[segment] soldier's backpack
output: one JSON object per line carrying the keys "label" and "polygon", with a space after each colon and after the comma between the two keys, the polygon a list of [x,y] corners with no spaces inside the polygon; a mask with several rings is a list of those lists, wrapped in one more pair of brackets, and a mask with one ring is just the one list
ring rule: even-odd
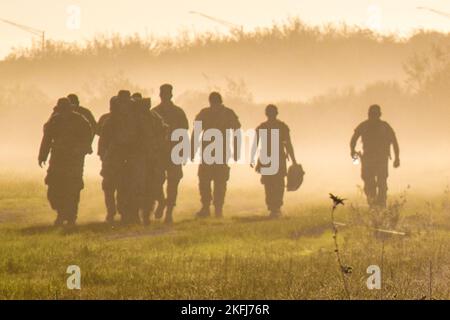
{"label": "soldier's backpack", "polygon": [[299,189],[303,182],[305,172],[300,164],[293,164],[288,168],[287,179],[287,191],[295,191]]}

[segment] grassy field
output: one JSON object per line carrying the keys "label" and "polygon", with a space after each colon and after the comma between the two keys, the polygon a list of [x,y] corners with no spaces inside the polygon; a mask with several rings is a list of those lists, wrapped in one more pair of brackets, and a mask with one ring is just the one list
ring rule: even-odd
{"label": "grassy field", "polygon": [[[325,193],[322,200],[300,200],[300,195],[290,195],[284,218],[277,220],[266,220],[261,189],[231,189],[227,196],[228,202],[224,219],[193,220],[193,213],[197,207],[198,196],[195,189],[183,188],[176,214],[175,224],[170,228],[156,222],[149,226],[113,227],[101,223],[104,212],[98,181],[89,181],[83,194],[78,228],[71,231],[51,227],[54,216],[45,199],[45,189],[39,180],[4,177],[0,183],[0,299],[268,299],[346,299],[342,277],[336,259],[330,212],[332,204]],[[389,211],[375,214],[368,211],[361,196],[356,195],[344,206],[335,211],[335,220],[347,224],[339,228],[338,238],[339,252],[344,264],[352,267],[352,273],[345,276],[352,299],[450,299],[450,201],[448,192],[437,192],[436,196],[428,199],[418,197],[411,192],[393,196]],[[372,264],[381,267],[382,290],[368,290],[366,268]],[[78,265],[81,269],[81,290],[68,290],[66,284],[68,265]],[[376,232],[373,227],[405,232],[406,236]]]}

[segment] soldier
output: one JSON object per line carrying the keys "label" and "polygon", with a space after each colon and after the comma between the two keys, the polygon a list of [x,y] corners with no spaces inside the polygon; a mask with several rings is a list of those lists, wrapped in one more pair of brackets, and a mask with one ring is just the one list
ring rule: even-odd
{"label": "soldier", "polygon": [[[235,112],[231,109],[224,106],[221,95],[217,92],[212,92],[209,97],[210,106],[201,110],[199,114],[196,116],[195,121],[200,121],[202,125],[202,130],[215,129],[219,130],[223,138],[223,152],[221,161],[210,164],[206,163],[203,158],[198,170],[199,183],[199,187],[201,198],[202,208],[197,213],[197,217],[201,218],[210,216],[210,205],[212,200],[215,207],[215,216],[219,218],[223,216],[223,208],[227,182],[229,180],[230,168],[228,165],[227,150],[230,146],[225,142],[226,132],[227,129],[235,130],[240,129],[241,125]],[[194,137],[191,139],[193,148],[191,155],[193,162],[196,153],[195,146]],[[235,148],[234,156],[237,161],[237,155],[236,148],[237,144],[235,140],[234,146]],[[202,142],[202,151],[210,143]],[[213,181],[214,186],[213,197],[211,185]]]}
{"label": "soldier", "polygon": [[135,168],[135,163],[140,151],[139,146],[139,136],[137,124],[137,114],[133,107],[133,102],[130,96],[130,92],[126,90],[120,90],[117,96],[117,112],[112,112],[110,117],[105,122],[102,127],[100,139],[102,147],[106,150],[104,155],[102,171],[103,177],[114,174],[117,188],[117,210],[121,216],[121,222],[126,224],[139,222],[138,212],[139,206],[137,198],[139,181],[135,179],[137,168]]}
{"label": "soldier", "polygon": [[54,113],[44,126],[44,133],[39,152],[38,163],[41,168],[45,164],[50,153],[51,155],[45,183],[49,186],[47,195],[51,206],[57,213],[57,218],[55,221],[55,226],[61,226],[65,221],[69,226],[74,226],[77,218],[78,208],[80,193],[84,186],[83,181],[83,169],[85,156],[91,148],[92,134],[92,129],[88,121],[78,113],[74,112],[70,102],[67,98],[59,99]]}
{"label": "soldier", "polygon": [[391,157],[390,151],[391,145],[393,145],[395,157],[393,165],[395,169],[400,166],[399,147],[395,132],[387,122],[381,120],[381,109],[379,105],[373,105],[369,107],[368,115],[368,119],[360,124],[355,130],[350,143],[351,155],[352,159],[356,159],[360,155],[355,149],[358,140],[361,136],[363,145],[363,152],[361,156],[361,176],[364,182],[364,191],[367,197],[368,204],[372,208],[380,207],[382,208],[386,207],[387,195],[388,164]]}
{"label": "soldier", "polygon": [[103,127],[112,116],[114,113],[114,117],[119,111],[118,99],[116,95],[110,99],[110,112],[101,116],[98,122],[96,131],[99,136],[98,147],[98,155],[102,163],[101,175],[103,178],[102,183],[102,187],[104,194],[105,204],[107,209],[106,222],[112,223],[117,212],[117,205],[116,196],[120,175],[120,160],[108,154],[108,151],[111,146],[111,138],[110,140],[107,134],[103,135]]}
{"label": "soldier", "polygon": [[[155,213],[156,218],[162,218],[164,208],[166,207],[165,219],[165,223],[171,224],[173,220],[172,216],[174,207],[175,207],[179,183],[183,176],[182,165],[180,164],[174,164],[171,158],[171,151],[173,147],[177,142],[170,141],[162,151],[162,162],[163,166],[162,171],[161,181],[158,193],[159,193],[158,199],[159,201],[157,209]],[[160,95],[161,103],[153,109],[163,120],[168,125],[168,141],[174,130],[181,129],[188,130],[188,121],[185,113],[182,108],[175,105],[172,101],[173,94],[172,93],[173,87],[169,84],[165,84],[160,87]],[[166,197],[164,194],[163,187],[165,179],[167,182]]]}
{"label": "soldier", "polygon": [[[139,156],[135,158],[136,175],[134,179],[138,182],[139,208],[142,212],[143,223],[146,225],[150,223],[150,215],[153,209],[155,200],[159,198],[161,186],[163,182],[161,178],[164,168],[162,160],[167,160],[161,156],[168,144],[167,137],[168,127],[157,113],[151,110],[151,100],[148,98],[143,98],[135,97],[135,107],[138,115],[137,120],[137,125],[139,129],[139,135],[141,143]],[[169,222],[167,216],[165,222]]]}
{"label": "soldier", "polygon": [[[287,164],[286,160],[290,159],[295,166],[297,163],[295,157],[294,151],[290,136],[290,129],[285,123],[277,119],[278,109],[275,105],[270,104],[266,107],[265,112],[267,120],[259,125],[256,129],[256,135],[255,139],[256,145],[261,144],[260,140],[263,136],[267,141],[267,150],[263,150],[269,155],[272,155],[272,147],[274,144],[278,144],[278,155],[275,159],[278,160],[278,168],[276,174],[265,174],[260,171],[262,167],[275,165],[272,163],[263,165],[259,159],[255,171],[262,173],[261,182],[264,186],[265,192],[265,199],[267,207],[270,213],[270,218],[276,218],[281,216],[281,208],[283,204],[283,200],[285,185],[285,178],[287,174]],[[277,141],[272,141],[272,130],[278,130],[278,137]],[[253,163],[251,165],[253,168]]]}

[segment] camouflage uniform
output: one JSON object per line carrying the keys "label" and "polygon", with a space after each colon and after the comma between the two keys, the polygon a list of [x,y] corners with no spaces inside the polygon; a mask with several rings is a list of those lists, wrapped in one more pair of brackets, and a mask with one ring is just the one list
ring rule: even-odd
{"label": "camouflage uniform", "polygon": [[54,113],[44,126],[44,133],[39,152],[39,161],[44,163],[47,159],[49,154],[51,154],[47,175],[45,181],[48,187],[48,199],[52,208],[57,211],[58,217],[57,222],[67,221],[72,224],[76,221],[80,196],[80,191],[84,188],[83,179],[83,174],[84,158],[91,148],[91,135],[92,129],[88,121],[84,117],[68,108],[64,109],[56,107]]}
{"label": "camouflage uniform", "polygon": [[[102,127],[99,143],[99,147],[100,151],[103,155],[102,168],[101,174],[104,178],[103,185],[104,190],[110,187],[117,189],[117,210],[121,216],[123,223],[135,222],[138,218],[137,213],[139,207],[137,198],[139,189],[141,182],[139,168],[136,168],[140,152],[138,127],[136,126],[137,120],[137,113],[133,108],[129,99],[118,99],[118,105],[117,112],[112,112],[110,116],[105,121]],[[134,179],[137,175],[138,179]]]}
{"label": "camouflage uniform", "polygon": [[[265,134],[267,133],[267,154],[270,155],[273,142],[278,144],[279,153],[278,158],[279,164],[277,173],[273,175],[262,175],[261,182],[264,186],[265,190],[265,199],[268,210],[272,212],[279,212],[283,204],[283,200],[285,185],[285,178],[287,174],[287,157],[286,146],[291,143],[290,132],[289,127],[283,122],[277,119],[271,121],[269,120],[262,123],[256,129],[257,136],[259,140],[261,134],[260,130],[262,129],[267,130]],[[279,141],[273,141],[270,139],[271,135],[271,130],[277,129],[279,133]],[[257,171],[264,166],[258,161]],[[274,164],[269,164],[266,166],[273,165]]]}
{"label": "camouflage uniform", "polygon": [[355,130],[352,140],[356,141],[361,136],[363,144],[363,153],[361,157],[361,176],[364,182],[364,189],[368,202],[370,206],[386,207],[387,193],[388,164],[390,157],[390,146],[393,144],[398,145],[397,139],[394,131],[387,122],[377,119],[370,119],[361,123]]}
{"label": "camouflage uniform", "polygon": [[[203,208],[209,208],[212,200],[216,210],[216,214],[220,216],[223,208],[227,185],[230,175],[230,167],[228,167],[227,150],[231,147],[225,143],[226,129],[239,129],[241,126],[237,116],[233,110],[222,105],[219,106],[209,107],[202,109],[195,119],[195,121],[202,121],[202,130],[214,129],[218,129],[222,134],[224,138],[223,153],[223,160],[221,164],[206,164],[203,160],[199,167],[198,171],[199,183],[199,189]],[[203,151],[210,142],[202,142],[202,149]],[[211,183],[214,182],[214,191],[212,191]]]}
{"label": "camouflage uniform", "polygon": [[140,192],[140,210],[142,208],[144,223],[148,223],[150,214],[152,211],[155,201],[161,197],[161,187],[163,180],[164,160],[167,160],[161,156],[161,150],[167,149],[168,142],[167,137],[168,127],[158,113],[154,112],[153,110],[149,110],[149,106],[141,105],[138,111],[140,115],[138,118],[139,120],[140,133],[143,144],[142,147],[142,172],[143,180]]}
{"label": "camouflage uniform", "polygon": [[[168,142],[162,152],[163,161],[162,159],[163,166],[162,171],[163,176],[159,191],[159,200],[164,201],[167,207],[173,207],[176,205],[176,201],[179,183],[183,176],[182,165],[180,164],[174,164],[171,158],[171,149],[178,143],[170,141],[170,137],[173,131],[179,129],[183,129],[188,130],[189,124],[185,113],[183,109],[170,102],[160,104],[153,109],[164,121],[168,126]],[[166,193],[167,197],[166,200],[162,189],[165,179],[167,182],[167,186]]]}

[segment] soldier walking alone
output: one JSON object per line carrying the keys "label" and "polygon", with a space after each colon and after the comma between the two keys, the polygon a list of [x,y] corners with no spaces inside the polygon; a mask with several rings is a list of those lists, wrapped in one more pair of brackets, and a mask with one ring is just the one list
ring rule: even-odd
{"label": "soldier walking alone", "polygon": [[399,149],[399,145],[394,131],[388,123],[380,119],[382,115],[380,105],[373,105],[369,107],[368,115],[368,119],[360,124],[355,130],[350,142],[351,156],[354,160],[359,155],[355,148],[358,140],[361,137],[363,145],[363,152],[361,155],[361,176],[364,182],[364,191],[366,195],[368,204],[372,208],[380,207],[382,208],[386,207],[387,197],[387,192],[388,164],[391,157],[391,144],[393,147],[395,156],[393,165],[395,169],[400,166]]}
{"label": "soldier walking alone", "polygon": [[[230,174],[230,167],[228,166],[227,151],[230,147],[225,140],[227,129],[235,130],[240,129],[241,125],[237,116],[233,110],[223,105],[222,96],[217,92],[212,92],[209,97],[210,106],[201,110],[199,114],[196,116],[195,121],[201,122],[203,131],[210,129],[217,129],[222,135],[222,152],[220,162],[208,163],[204,158],[202,153],[202,161],[198,168],[199,186],[202,206],[196,217],[201,218],[210,216],[210,205],[212,200],[215,208],[215,216],[219,218],[223,216],[223,208],[227,184]],[[202,146],[202,151],[211,143],[215,143],[215,141],[209,142],[203,141]],[[235,140],[234,146],[235,148],[234,156],[237,161],[237,155],[236,148],[237,144]],[[191,156],[193,162],[196,151],[194,146]],[[191,139],[192,146],[197,145],[194,141],[195,137]],[[211,183],[215,183],[212,191]]]}
{"label": "soldier walking alone", "polygon": [[[290,129],[285,123],[277,119],[278,109],[275,105],[268,105],[265,110],[267,120],[259,125],[256,129],[256,146],[261,143],[262,134],[267,139],[265,152],[273,157],[274,150],[278,150],[278,156],[274,158],[278,160],[278,169],[276,173],[272,174],[262,174],[261,182],[264,186],[265,192],[265,202],[270,213],[270,217],[275,218],[281,216],[281,208],[283,204],[284,191],[285,187],[285,178],[287,174],[287,159],[289,158],[295,166],[297,164],[290,136]],[[261,168],[265,166],[259,159],[255,170],[261,173]],[[278,130],[277,140],[272,140],[272,130]],[[278,145],[274,149],[274,144]],[[272,162],[268,166],[274,165]]]}

